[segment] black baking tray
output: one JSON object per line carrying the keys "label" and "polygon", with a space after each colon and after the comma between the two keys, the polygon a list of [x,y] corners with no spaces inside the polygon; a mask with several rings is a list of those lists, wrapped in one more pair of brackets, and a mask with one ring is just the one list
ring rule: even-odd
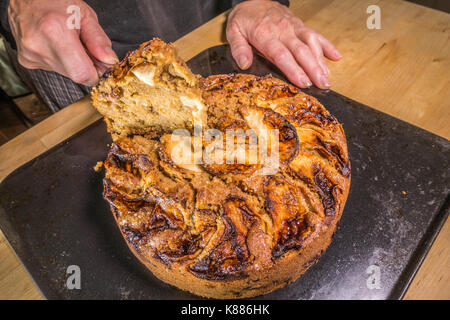
{"label": "black baking tray", "polygon": [[[305,91],[319,99],[343,124],[347,136],[352,168],[352,185],[343,215],[332,243],[316,265],[312,266],[301,279],[281,289],[256,299],[400,299],[403,295],[449,214],[449,173],[450,145],[449,141],[333,92],[313,88]],[[45,297],[49,299],[197,299],[198,297],[172,287],[158,280],[132,255],[122,237],[106,202],[102,197],[102,179],[105,172],[94,172],[95,163],[106,158],[110,138],[102,121],[98,121],[82,131],[14,171],[0,184],[0,226],[7,239]],[[188,62],[192,70],[205,76],[212,74],[239,72],[231,56],[228,46],[217,46],[203,52]],[[257,55],[254,64],[247,72],[259,75],[270,73],[278,77],[284,78],[275,67]],[[66,282],[68,277],[67,268],[72,265],[79,266],[81,275],[81,289],[67,289]],[[379,282],[369,282],[379,275]]]}

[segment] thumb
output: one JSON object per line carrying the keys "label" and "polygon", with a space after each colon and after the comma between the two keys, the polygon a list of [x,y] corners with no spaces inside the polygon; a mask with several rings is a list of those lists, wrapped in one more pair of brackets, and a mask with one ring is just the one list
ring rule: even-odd
{"label": "thumb", "polygon": [[228,41],[230,45],[233,58],[235,59],[240,68],[244,70],[249,68],[252,64],[253,56],[252,49],[245,37],[242,34],[237,27],[232,26],[229,28],[227,28],[226,35]]}
{"label": "thumb", "polygon": [[81,23],[80,37],[90,56],[91,56],[102,63],[110,65],[119,62],[118,57],[112,49],[112,45],[110,40],[98,22],[96,15],[94,14],[86,14],[83,18],[82,25]]}

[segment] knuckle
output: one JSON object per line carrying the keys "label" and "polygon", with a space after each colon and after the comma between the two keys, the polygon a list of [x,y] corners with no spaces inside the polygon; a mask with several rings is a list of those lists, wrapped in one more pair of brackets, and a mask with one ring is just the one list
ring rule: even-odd
{"label": "knuckle", "polygon": [[59,29],[61,25],[61,19],[59,15],[52,13],[46,15],[39,21],[38,30],[42,33],[48,36],[51,36],[55,34]]}
{"label": "knuckle", "polygon": [[106,35],[100,34],[96,34],[98,35],[91,36],[89,39],[90,42],[103,45],[104,46],[112,47],[112,43],[110,39]]}
{"label": "knuckle", "polygon": [[109,37],[105,36],[103,38],[106,43],[106,44],[108,47],[112,47],[112,42]]}
{"label": "knuckle", "polygon": [[317,36],[313,31],[309,30],[305,33],[305,40],[308,42],[312,42],[316,40]]}
{"label": "knuckle", "polygon": [[294,17],[293,22],[293,24],[301,28],[305,27],[305,25],[301,19],[297,17]]}
{"label": "knuckle", "polygon": [[294,45],[294,52],[298,55],[304,55],[308,52],[309,48],[304,44],[300,42],[299,42]]}
{"label": "knuckle", "polygon": [[290,19],[289,19],[286,17],[281,17],[277,24],[281,31],[289,29],[292,25]]}
{"label": "knuckle", "polygon": [[260,39],[264,38],[267,34],[269,30],[268,31],[268,26],[264,23],[258,23],[254,29],[253,33],[256,39]]}
{"label": "knuckle", "polygon": [[315,74],[320,75],[324,73],[321,67],[316,63],[316,64],[312,69],[312,73]]}
{"label": "knuckle", "polygon": [[36,48],[37,43],[36,42],[36,37],[32,34],[28,32],[26,33],[24,33],[20,39],[20,44],[23,49],[28,50],[35,50]]}
{"label": "knuckle", "polygon": [[247,46],[242,43],[240,44],[235,47],[235,51],[239,53],[243,53],[247,51]]}
{"label": "knuckle", "polygon": [[90,17],[98,21],[98,17],[96,12],[91,7],[87,6],[87,9],[86,14]]}
{"label": "knuckle", "polygon": [[287,57],[287,51],[282,48],[276,48],[278,49],[274,49],[271,53],[270,58],[274,60],[275,61],[285,60]]}

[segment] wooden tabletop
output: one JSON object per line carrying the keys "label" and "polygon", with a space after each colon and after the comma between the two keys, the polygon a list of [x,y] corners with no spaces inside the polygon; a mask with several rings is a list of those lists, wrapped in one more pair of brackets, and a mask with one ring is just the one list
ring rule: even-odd
{"label": "wooden tabletop", "polygon": [[[329,63],[332,89],[346,96],[446,138],[450,139],[450,79],[450,15],[445,13],[402,1],[320,0],[291,0],[291,10],[310,27],[321,32],[337,46],[344,57],[339,63]],[[101,117],[90,104],[88,98],[84,98],[38,124],[4,145],[0,147],[0,181],[15,169],[97,120]],[[406,294],[405,299],[450,299],[450,245],[450,223],[448,220],[436,240]],[[41,294],[0,231],[0,299],[42,299]],[[222,14],[175,42],[181,57],[187,60],[211,46],[225,43],[224,30],[226,15]],[[381,30],[366,28],[367,6],[377,4],[381,10]]]}

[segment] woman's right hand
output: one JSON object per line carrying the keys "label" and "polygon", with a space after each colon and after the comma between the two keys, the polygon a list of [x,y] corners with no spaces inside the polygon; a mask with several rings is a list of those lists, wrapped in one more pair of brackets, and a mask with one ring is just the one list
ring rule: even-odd
{"label": "woman's right hand", "polygon": [[[95,85],[99,79],[99,75],[119,60],[112,49],[111,42],[100,25],[94,10],[81,0],[10,0],[8,11],[9,24],[17,45],[19,63],[29,69],[40,69],[57,72],[71,79],[75,82],[90,86]],[[80,15],[79,28],[72,28],[68,21],[73,13],[67,12],[69,7],[74,5],[79,9]]]}

